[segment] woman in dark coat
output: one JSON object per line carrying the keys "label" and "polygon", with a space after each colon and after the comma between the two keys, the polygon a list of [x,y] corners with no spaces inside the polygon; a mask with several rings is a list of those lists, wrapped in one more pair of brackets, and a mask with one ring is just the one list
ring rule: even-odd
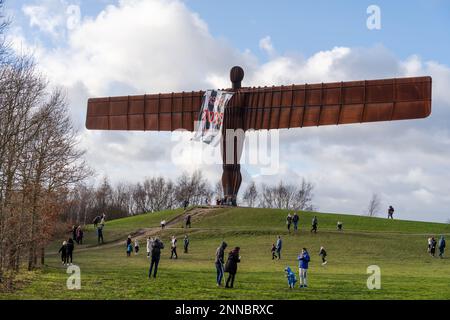
{"label": "woman in dark coat", "polygon": [[[233,288],[235,276],[237,272],[237,263],[241,262],[240,261],[240,257],[239,254],[240,248],[236,247],[229,253],[228,258],[225,267],[225,272],[229,272],[229,275],[226,282],[226,288]],[[231,286],[230,284],[231,281]]]}

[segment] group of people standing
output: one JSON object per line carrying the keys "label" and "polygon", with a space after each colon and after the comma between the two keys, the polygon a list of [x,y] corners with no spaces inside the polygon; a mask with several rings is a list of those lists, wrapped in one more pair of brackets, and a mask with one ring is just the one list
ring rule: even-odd
{"label": "group of people standing", "polygon": [[82,243],[84,234],[81,226],[79,225],[77,226],[73,225],[72,228],[72,239],[76,241],[76,243],[81,245]]}
{"label": "group of people standing", "polygon": [[240,253],[240,248],[236,247],[228,253],[228,257],[226,263],[224,262],[225,250],[227,247],[227,243],[223,241],[216,251],[215,259],[215,263],[217,275],[216,280],[217,286],[222,286],[222,280],[226,271],[229,274],[226,281],[225,288],[233,288],[235,279],[235,276],[237,272],[237,265],[240,261],[241,258]]}
{"label": "group of people standing", "polygon": [[446,245],[446,242],[444,237],[443,234],[440,238],[439,242],[438,243],[434,237],[432,237],[428,238],[428,252],[431,256],[435,257],[436,251],[436,247],[438,247],[439,251],[439,257],[442,258],[443,258],[444,253]]}
{"label": "group of people standing", "polygon": [[61,260],[63,265],[71,265],[73,261],[74,242],[72,238],[70,237],[67,241],[63,241],[62,245],[59,250],[58,253],[62,254],[61,255]]}
{"label": "group of people standing", "polygon": [[[156,278],[157,272],[161,254],[161,250],[164,249],[164,245],[162,241],[157,237],[148,237],[146,249],[147,249],[147,256],[150,260],[149,277],[150,279],[153,271],[153,277]],[[177,247],[177,239],[174,235],[171,238],[171,252],[170,259],[177,259],[178,257],[176,249]],[[188,249],[190,241],[188,235],[185,235],[184,240],[184,253],[188,254]]]}
{"label": "group of people standing", "polygon": [[[298,232],[299,216],[296,211],[292,216],[289,212],[286,218],[286,223],[289,234],[291,231],[291,225],[293,225],[294,232]],[[311,232],[317,233],[318,223],[318,221],[317,216],[314,216],[312,220],[310,233]]]}

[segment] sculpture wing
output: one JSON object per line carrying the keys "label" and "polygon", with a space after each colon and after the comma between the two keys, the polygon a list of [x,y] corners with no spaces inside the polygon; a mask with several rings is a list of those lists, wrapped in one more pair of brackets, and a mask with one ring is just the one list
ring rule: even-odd
{"label": "sculpture wing", "polygon": [[254,88],[243,88],[242,93],[242,98],[246,107],[243,111],[244,129],[272,129],[345,124],[369,122],[425,118],[431,114],[431,77],[415,77],[413,78],[404,78],[377,80],[298,85],[274,87]]}
{"label": "sculpture wing", "polygon": [[99,98],[92,98],[88,100],[88,104],[86,122],[87,129],[96,130],[124,130],[153,131],[173,131],[179,129],[194,131],[194,121],[197,120],[201,105],[204,91],[199,91],[195,92],[188,92],[161,94],[155,94],[131,96],[126,96]]}

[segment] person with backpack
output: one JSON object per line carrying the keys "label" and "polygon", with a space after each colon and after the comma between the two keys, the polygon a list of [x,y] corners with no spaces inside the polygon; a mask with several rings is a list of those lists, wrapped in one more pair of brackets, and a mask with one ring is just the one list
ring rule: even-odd
{"label": "person with backpack", "polygon": [[217,286],[221,286],[222,285],[222,281],[224,274],[224,251],[227,247],[227,243],[223,241],[219,247],[217,248],[215,256],[215,263],[217,274],[216,280]]}
{"label": "person with backpack", "polygon": [[276,252],[278,260],[282,259],[281,258],[282,242],[281,236],[279,235],[277,239],[276,246]]}
{"label": "person with backpack", "polygon": [[317,231],[318,221],[317,216],[314,216],[312,220],[312,225],[311,234],[312,232],[317,233]]}
{"label": "person with backpack", "polygon": [[151,252],[151,261],[149,271],[149,280],[151,277],[152,271],[153,269],[153,277],[156,278],[158,266],[160,260],[161,250],[164,249],[164,245],[162,241],[157,237],[156,237],[152,243]]}
{"label": "person with backpack", "polygon": [[289,233],[290,233],[290,229],[292,222],[292,217],[289,212],[288,215],[286,219],[287,228]]}
{"label": "person with backpack", "polygon": [[[72,264],[73,256],[74,246],[74,242],[72,238],[69,238],[67,242],[66,251],[66,260],[67,264]],[[70,263],[69,261],[70,259]]]}
{"label": "person with backpack", "polygon": [[438,247],[439,249],[439,256],[442,260],[443,257],[446,245],[445,239],[443,235],[442,235],[439,241]]}
{"label": "person with backpack", "polygon": [[184,240],[184,253],[188,254],[186,253],[188,253],[189,239],[188,235],[185,235]]}
{"label": "person with backpack", "polygon": [[176,259],[178,258],[176,250],[176,246],[177,240],[175,236],[172,236],[171,243],[171,254],[170,259],[174,258]]}
{"label": "person with backpack", "polygon": [[67,260],[67,254],[66,256],[67,250],[67,242],[65,241],[63,241],[62,245],[58,252],[59,253],[61,253],[61,260],[63,265],[65,265]]}
{"label": "person with backpack", "polygon": [[308,253],[306,248],[303,248],[301,253],[298,257],[299,265],[299,272],[300,282],[299,287],[302,288],[307,288],[307,273],[309,265],[310,259],[310,257]]}
{"label": "person with backpack", "polygon": [[127,238],[126,245],[126,251],[127,257],[130,257],[131,253],[133,250],[131,235],[130,234]]}
{"label": "person with backpack", "polygon": [[292,218],[292,221],[294,225],[294,232],[297,232],[298,230],[299,217],[297,213],[295,212]]}
{"label": "person with backpack", "polygon": [[237,272],[237,265],[240,261],[241,258],[239,254],[240,250],[240,247],[236,247],[229,253],[228,258],[225,267],[225,272],[229,273],[226,283],[226,288],[233,288],[234,284],[235,276]]}

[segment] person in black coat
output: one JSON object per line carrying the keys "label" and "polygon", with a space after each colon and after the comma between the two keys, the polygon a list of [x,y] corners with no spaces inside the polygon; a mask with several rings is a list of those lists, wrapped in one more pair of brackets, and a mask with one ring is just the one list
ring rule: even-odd
{"label": "person in black coat", "polygon": [[158,266],[160,259],[161,251],[164,247],[164,245],[162,241],[157,238],[153,241],[151,248],[150,254],[151,258],[151,261],[149,271],[149,280],[151,277],[152,271],[154,267],[154,270],[153,277],[156,278],[156,277]]}
{"label": "person in black coat", "polygon": [[63,241],[62,245],[58,252],[59,253],[61,253],[61,260],[63,265],[65,265],[67,260],[67,254],[66,256],[67,248],[67,242],[65,241]]}
{"label": "person in black coat", "polygon": [[225,272],[229,272],[229,275],[226,282],[226,288],[233,288],[236,272],[237,274],[237,265],[240,261],[240,254],[239,256],[240,248],[236,247],[229,253],[228,258],[225,267]]}
{"label": "person in black coat", "polygon": [[[72,238],[69,238],[67,242],[66,249],[66,263],[69,264],[69,263],[72,264],[73,253],[74,247],[74,242]],[[70,263],[69,261],[70,259]]]}

